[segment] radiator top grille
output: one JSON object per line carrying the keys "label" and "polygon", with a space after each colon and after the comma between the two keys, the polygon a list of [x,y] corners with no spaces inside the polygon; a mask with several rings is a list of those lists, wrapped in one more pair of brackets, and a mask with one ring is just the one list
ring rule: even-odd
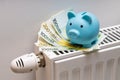
{"label": "radiator top grille", "polygon": [[112,42],[116,42],[120,41],[120,26],[112,26],[114,27],[109,27],[101,29],[100,32],[106,35],[107,37],[99,44],[102,45],[107,44]]}
{"label": "radiator top grille", "polygon": [[75,52],[77,50],[55,50],[57,51],[52,51],[57,55],[64,54],[72,52]]}
{"label": "radiator top grille", "polygon": [[[100,29],[100,32],[104,34],[105,36],[106,34],[106,37],[99,45],[105,46],[103,45],[109,44],[115,42],[120,42],[120,25],[116,25],[118,26],[113,26]],[[68,53],[74,52],[77,50],[68,50],[60,51],[62,50],[57,50],[52,52],[55,53],[57,55],[67,54]]]}

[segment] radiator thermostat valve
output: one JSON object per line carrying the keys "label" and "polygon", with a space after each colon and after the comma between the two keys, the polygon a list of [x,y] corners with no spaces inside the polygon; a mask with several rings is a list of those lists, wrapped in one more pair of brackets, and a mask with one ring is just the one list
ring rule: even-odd
{"label": "radiator thermostat valve", "polygon": [[41,60],[42,62],[41,58],[43,57],[37,56],[33,53],[29,53],[31,54],[26,54],[15,59],[11,62],[11,67],[12,71],[18,73],[22,73],[31,72],[33,70],[39,69],[37,68],[41,66]]}

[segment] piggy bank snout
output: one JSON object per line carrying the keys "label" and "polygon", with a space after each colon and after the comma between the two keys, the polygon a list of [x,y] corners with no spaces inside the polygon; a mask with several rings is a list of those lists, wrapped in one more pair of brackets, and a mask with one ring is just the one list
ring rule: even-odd
{"label": "piggy bank snout", "polygon": [[80,36],[80,32],[78,30],[72,29],[68,31],[68,36],[71,38],[76,39]]}

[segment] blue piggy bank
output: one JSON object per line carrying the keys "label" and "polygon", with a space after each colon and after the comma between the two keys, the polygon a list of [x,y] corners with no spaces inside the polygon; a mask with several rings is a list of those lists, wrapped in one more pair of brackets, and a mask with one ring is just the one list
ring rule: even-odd
{"label": "blue piggy bank", "polygon": [[97,18],[91,13],[87,12],[83,12],[76,14],[75,12],[71,11],[70,12],[69,11],[67,15],[68,17],[68,21],[66,27],[66,33],[71,43],[74,44],[80,45],[86,48],[92,47],[97,41],[97,37],[99,32],[99,22]]}

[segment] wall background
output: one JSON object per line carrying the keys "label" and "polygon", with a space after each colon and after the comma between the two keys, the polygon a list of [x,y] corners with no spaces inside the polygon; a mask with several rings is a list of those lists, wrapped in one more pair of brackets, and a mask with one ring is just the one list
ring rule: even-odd
{"label": "wall background", "polygon": [[101,28],[104,27],[120,24],[120,8],[119,10],[120,5],[120,1],[118,0],[0,0],[0,80],[35,80],[35,72],[21,74],[17,74],[13,73],[10,69],[10,64],[11,60],[21,55],[34,51],[33,45],[35,41],[36,43],[37,37],[37,33],[39,30],[40,26],[35,26],[36,24],[41,23],[46,20],[52,15],[60,11],[61,10],[69,8],[73,8],[76,12],[83,11],[88,11],[94,13],[99,19],[101,26]]}

